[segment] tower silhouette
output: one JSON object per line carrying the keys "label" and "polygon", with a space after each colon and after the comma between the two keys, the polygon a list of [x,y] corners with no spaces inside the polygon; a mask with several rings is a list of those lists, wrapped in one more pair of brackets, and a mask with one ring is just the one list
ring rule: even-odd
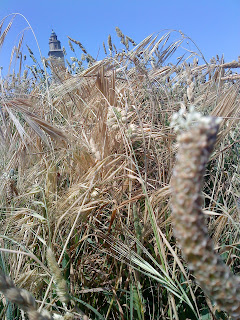
{"label": "tower silhouette", "polygon": [[57,37],[56,33],[52,30],[49,40],[49,50],[48,54],[50,62],[56,66],[63,66],[65,69],[65,63],[63,51],[61,48],[61,43],[57,38]]}

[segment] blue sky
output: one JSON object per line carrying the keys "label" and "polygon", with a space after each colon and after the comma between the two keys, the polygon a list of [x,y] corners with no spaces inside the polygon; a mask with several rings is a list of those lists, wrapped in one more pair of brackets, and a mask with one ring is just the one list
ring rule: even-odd
{"label": "blue sky", "polygon": [[[236,60],[240,54],[240,0],[203,0],[199,1],[189,0],[150,0],[146,1],[140,0],[123,0],[119,1],[101,0],[70,0],[66,1],[60,0],[0,0],[0,20],[5,16],[14,12],[19,12],[27,18],[37,37],[43,56],[47,57],[48,51],[48,39],[53,28],[62,44],[68,50],[68,58],[72,55],[68,45],[67,35],[81,42],[91,55],[103,57],[102,41],[107,42],[108,34],[115,35],[115,27],[118,26],[124,34],[130,36],[138,43],[150,34],[166,29],[172,29],[181,30],[196,42],[207,60],[214,56],[224,54],[226,61]],[[22,17],[18,16],[14,21],[13,26],[0,50],[0,64],[6,71],[10,58],[11,48],[18,43],[19,35],[28,25]],[[28,44],[37,56],[37,47],[32,33],[29,29],[25,34],[24,44]],[[114,44],[119,45],[117,37]]]}

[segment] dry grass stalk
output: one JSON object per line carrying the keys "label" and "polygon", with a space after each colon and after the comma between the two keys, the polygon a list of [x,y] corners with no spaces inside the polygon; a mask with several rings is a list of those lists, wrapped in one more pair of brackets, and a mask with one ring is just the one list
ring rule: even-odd
{"label": "dry grass stalk", "polygon": [[233,74],[235,75],[224,76],[226,77],[221,77],[221,80],[224,80],[222,81],[227,80],[239,80],[240,78],[240,74]]}
{"label": "dry grass stalk", "polygon": [[239,68],[240,66],[240,61],[235,61],[235,60],[229,63],[225,63],[220,65],[220,67],[225,68]]}
{"label": "dry grass stalk", "polygon": [[[11,20],[1,35],[1,31],[0,34],[0,50],[2,46],[7,35],[10,30],[15,17],[14,15]],[[1,26],[1,28],[3,24],[5,19],[3,19]]]}
{"label": "dry grass stalk", "polygon": [[[188,277],[175,249],[175,241],[172,237],[171,218],[169,207],[170,182],[176,148],[173,142],[175,138],[168,125],[172,114],[179,109],[179,102],[186,100],[186,111],[194,99],[195,106],[204,112],[233,119],[224,120],[219,142],[225,143],[235,127],[237,135],[237,116],[239,112],[239,87],[230,80],[220,82],[220,77],[230,74],[216,63],[199,65],[195,62],[186,66],[182,57],[178,64],[170,65],[167,60],[182,43],[177,40],[169,45],[170,32],[159,39],[152,35],[148,37],[132,51],[114,55],[115,48],[110,39],[109,46],[112,56],[98,62],[76,75],[66,74],[60,77],[62,82],[46,90],[34,80],[30,82],[25,78],[20,80],[14,75],[6,80],[4,85],[5,95],[1,97],[4,120],[2,127],[1,160],[0,164],[2,172],[9,172],[10,168],[16,168],[19,197],[12,197],[12,206],[3,212],[1,233],[14,241],[5,240],[7,245],[14,246],[19,243],[32,252],[41,260],[31,264],[28,256],[22,255],[20,261],[18,250],[10,257],[11,271],[20,282],[22,274],[35,270],[33,282],[26,281],[23,285],[44,303],[51,298],[52,282],[47,280],[51,275],[48,270],[40,273],[39,266],[44,267],[42,261],[46,261],[46,247],[50,242],[57,257],[69,259],[66,267],[72,297],[78,297],[82,290],[101,289],[90,294],[84,293],[83,299],[89,304],[97,306],[104,316],[109,309],[109,318],[117,318],[119,309],[109,308],[108,296],[120,274],[123,280],[113,296],[124,312],[130,312],[124,294],[134,282],[130,280],[131,266],[123,268],[123,261],[119,262],[99,253],[93,246],[99,247],[99,230],[105,234],[110,230],[112,238],[125,239],[124,245],[128,249],[126,230],[131,230],[133,234],[146,249],[138,253],[152,251],[154,258],[159,261],[159,253],[155,245],[156,241],[145,200],[148,195],[162,239],[161,252],[166,268],[173,277],[173,281]],[[214,190],[205,190],[212,199],[207,211],[213,211],[220,197],[232,209],[234,205],[228,199],[234,193],[226,188],[226,178],[220,165],[225,163],[219,159],[220,178],[215,181]],[[169,316],[168,312],[179,310],[183,306],[181,301],[176,307],[174,301],[161,296],[153,281],[150,287],[157,293],[153,299],[159,300],[162,318]],[[21,115],[22,128],[34,141],[33,129],[38,136],[36,145],[20,139],[5,106],[17,117]],[[216,243],[221,246],[222,233],[232,235],[228,226],[212,219],[210,223],[216,236]],[[143,294],[147,295],[149,282],[142,278]],[[5,190],[1,187],[2,204],[6,204]],[[47,281],[49,286],[43,300],[43,289]],[[55,140],[67,140],[67,144],[60,144]],[[215,179],[214,173],[209,173],[209,180]],[[85,305],[84,312],[91,313]],[[143,194],[143,183],[147,191]],[[221,208],[221,213],[229,208]]]}
{"label": "dry grass stalk", "polygon": [[173,224],[179,244],[191,270],[193,270],[197,280],[209,297],[215,300],[219,307],[230,314],[233,319],[239,319],[240,315],[240,278],[233,275],[230,270],[223,262],[219,256],[215,254],[213,243],[208,235],[208,231],[205,225],[204,216],[201,208],[202,204],[202,197],[201,192],[204,174],[206,165],[213,148],[218,130],[218,126],[214,119],[210,120],[209,119],[205,122],[201,122],[194,128],[185,133],[181,134],[178,138],[179,146],[179,151],[177,157],[177,162],[173,173],[172,182],[172,200],[171,205],[174,219]]}

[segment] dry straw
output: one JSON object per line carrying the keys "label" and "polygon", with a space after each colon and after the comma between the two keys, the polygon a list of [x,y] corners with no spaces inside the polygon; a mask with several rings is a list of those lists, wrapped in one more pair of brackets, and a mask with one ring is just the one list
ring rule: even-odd
{"label": "dry straw", "polygon": [[[154,261],[160,262],[163,271],[158,278],[157,283],[142,275],[140,279],[142,287],[136,301],[140,301],[142,310],[156,319],[155,309],[164,318],[178,318],[178,310],[196,310],[205,303],[195,287],[186,290],[186,283],[191,283],[177,254],[171,228],[172,219],[169,209],[170,181],[174,162],[175,146],[175,136],[169,128],[169,120],[173,112],[179,109],[179,102],[185,101],[187,110],[193,101],[200,111],[226,118],[219,140],[225,144],[228,134],[233,132],[234,144],[227,144],[229,149],[236,146],[235,134],[239,131],[236,124],[239,113],[239,86],[236,82],[220,79],[230,75],[229,65],[222,66],[217,63],[198,65],[196,60],[192,65],[184,52],[176,65],[169,65],[169,59],[182,45],[185,35],[169,44],[170,31],[161,37],[150,35],[131,51],[118,49],[119,55],[110,37],[104,49],[110,50],[111,56],[74,75],[67,72],[59,75],[61,83],[49,87],[31,78],[31,70],[40,80],[42,75],[29,68],[29,75],[20,81],[16,76],[4,79],[4,95],[1,99],[4,118],[0,133],[4,137],[1,147],[1,172],[9,172],[10,168],[16,168],[18,197],[14,190],[14,180],[2,184],[1,200],[7,207],[2,216],[1,231],[3,245],[9,246],[9,239],[24,246],[28,251],[36,254],[35,263],[17,251],[5,262],[19,283],[24,275],[34,271],[32,280],[22,284],[44,303],[54,301],[48,306],[64,314],[67,308],[60,309],[61,301],[56,295],[50,295],[53,291],[65,302],[67,289],[60,270],[54,257],[50,251],[49,265],[56,284],[55,289],[49,277],[49,272],[44,265],[47,243],[54,248],[55,257],[61,260],[66,253],[69,258],[71,298],[76,302],[75,312],[63,316],[82,316],[78,306],[83,306],[83,312],[113,319],[119,317],[118,306],[122,308],[125,318],[137,317],[136,311],[129,298],[129,289],[138,287],[138,277],[130,277],[134,265],[138,274],[141,265],[154,276],[155,268],[142,263],[144,256],[159,270]],[[209,196],[216,202],[221,197],[230,210],[234,210],[229,189],[221,160],[230,162],[225,152],[218,157],[221,174]],[[99,237],[109,230],[113,240],[106,249],[112,254],[111,245],[117,244],[116,259],[102,254],[98,249],[102,241]],[[236,233],[222,223],[223,213],[221,223],[214,219],[210,230],[216,231],[215,240],[221,245],[223,232],[234,238]],[[91,57],[84,53],[81,62],[74,53],[75,64],[90,62]],[[79,47],[84,49],[81,43],[70,38],[70,44],[73,51]],[[141,293],[154,299],[144,302],[141,297]],[[109,305],[110,290],[115,290],[112,301]],[[133,244],[134,253],[129,255],[129,244]],[[210,179],[215,180],[215,171],[210,173]],[[193,309],[189,300],[198,302]],[[130,45],[134,45],[133,40],[125,36]],[[227,173],[237,173],[233,166]],[[128,230],[132,232],[133,237],[129,241]],[[168,289],[159,289],[159,282]],[[77,302],[80,293],[84,302]],[[152,252],[153,260],[148,256],[148,252]],[[123,238],[125,243],[114,241]],[[214,211],[214,206],[210,205],[208,209]],[[15,89],[8,88],[15,83]],[[127,256],[127,266],[123,267]],[[190,165],[197,165],[189,160]],[[48,289],[44,290],[47,281]],[[179,196],[183,196],[181,189]]]}

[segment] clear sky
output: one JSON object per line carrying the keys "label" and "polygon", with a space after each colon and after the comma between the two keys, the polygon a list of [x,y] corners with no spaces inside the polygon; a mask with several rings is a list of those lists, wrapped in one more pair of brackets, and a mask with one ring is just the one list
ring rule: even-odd
{"label": "clear sky", "polygon": [[[138,43],[150,34],[166,29],[172,29],[181,30],[195,41],[208,61],[211,57],[224,54],[226,61],[236,60],[240,54],[240,0],[202,0],[198,1],[190,0],[120,0],[33,0],[0,0],[0,20],[5,16],[14,12],[21,13],[27,18],[35,33],[41,49],[43,56],[47,57],[48,51],[48,39],[53,28],[62,44],[68,50],[68,58],[72,55],[68,45],[67,35],[81,42],[90,54],[96,57],[100,49],[100,57],[103,52],[102,45],[103,41],[107,42],[108,34],[115,35],[115,27],[118,26],[124,34],[130,36]],[[0,50],[0,64],[6,71],[10,56],[11,48],[18,43],[19,33],[27,27],[27,23],[20,16],[15,19],[12,28]],[[37,48],[31,30],[25,32],[24,44],[28,44],[37,56]]]}

